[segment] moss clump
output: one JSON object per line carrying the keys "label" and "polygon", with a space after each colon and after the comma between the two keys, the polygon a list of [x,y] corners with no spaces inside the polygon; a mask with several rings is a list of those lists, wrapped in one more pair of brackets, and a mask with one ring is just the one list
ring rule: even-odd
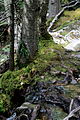
{"label": "moss clump", "polygon": [[69,98],[73,98],[79,96],[80,96],[80,83],[76,84],[78,85],[68,85],[64,87],[65,89],[65,96]]}
{"label": "moss clump", "polygon": [[24,67],[24,65],[27,65],[29,61],[29,52],[27,48],[26,47],[25,43],[22,41],[20,41],[18,51],[17,60],[17,64],[19,67],[20,68]]}
{"label": "moss clump", "polygon": [[[0,87],[3,89],[4,93],[9,94],[11,94],[14,90],[18,88],[18,89],[22,88],[22,85],[20,84],[30,83],[30,80],[34,79],[34,77],[36,78],[38,76],[37,73],[42,74],[43,74],[44,71],[45,73],[45,69],[49,66],[54,65],[54,70],[52,71],[56,71],[57,70],[65,72],[66,70],[67,69],[63,66],[68,66],[68,68],[73,67],[73,68],[75,67],[72,62],[70,65],[71,58],[69,61],[68,55],[67,57],[65,51],[60,45],[58,45],[52,42],[54,41],[51,40],[43,40],[39,42],[39,50],[37,54],[32,63],[31,63],[25,68],[23,68],[19,70],[13,72],[9,71],[8,71],[2,75],[2,77],[0,79]],[[73,58],[72,59],[73,61]],[[63,64],[65,65],[62,65]]]}
{"label": "moss clump", "polygon": [[[3,89],[4,93],[9,94],[11,95],[13,91],[18,88],[20,89],[22,87],[21,84],[23,82],[25,83],[25,82],[28,83],[28,80],[26,79],[27,73],[28,73],[28,68],[23,68],[23,69],[17,71],[14,71],[14,72],[8,71],[6,73],[4,73],[4,75],[1,77],[0,81],[1,80],[1,87]],[[23,75],[25,75],[23,76]],[[25,76],[25,77],[24,77]],[[26,80],[25,79],[26,79]]]}
{"label": "moss clump", "polygon": [[[47,66],[48,66],[53,63],[53,60],[50,59],[55,58],[57,53],[54,52],[55,49],[62,49],[62,47],[61,46],[57,46],[57,44],[54,44],[52,40],[43,40],[39,42],[39,50],[37,54],[32,63],[31,63],[25,68],[19,69],[21,70],[13,71],[14,72],[9,71],[5,72],[0,79],[0,87],[3,91],[3,94],[6,96],[8,96],[9,94],[10,98],[14,95],[13,94],[14,90],[17,89],[21,89],[25,83],[29,84],[32,79],[34,79],[34,77],[37,71],[40,73],[44,73],[43,72]],[[1,103],[2,104],[3,104],[2,100]],[[36,77],[35,78],[37,81]],[[9,98],[8,100],[10,100]]]}
{"label": "moss clump", "polygon": [[63,111],[63,110],[57,107],[56,107],[52,109],[53,115],[53,119],[56,120],[62,120],[68,115],[64,112]]}
{"label": "moss clump", "polygon": [[66,18],[70,18],[67,20],[71,20],[80,19],[80,8],[78,8],[78,9],[70,11],[66,11],[65,10],[64,15]]}

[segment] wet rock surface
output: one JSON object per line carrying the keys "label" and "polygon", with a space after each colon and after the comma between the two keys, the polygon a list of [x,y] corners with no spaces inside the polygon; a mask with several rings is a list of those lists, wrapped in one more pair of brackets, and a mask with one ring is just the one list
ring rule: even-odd
{"label": "wet rock surface", "polygon": [[[27,84],[26,82],[26,84],[22,83],[23,89],[16,91],[13,97],[14,101],[15,99],[14,103],[13,103],[16,109],[15,111],[14,109],[14,113],[16,113],[15,120],[64,120],[62,119],[66,120],[66,116],[71,115],[71,112],[75,110],[77,108],[75,107],[80,107],[80,100],[78,99],[80,95],[80,84],[78,80],[79,79],[80,71],[80,70],[73,69],[69,69],[67,72],[63,72],[59,71],[53,69],[54,66],[52,66],[46,69],[47,73],[48,74],[54,78],[56,75],[59,79],[60,77],[60,80],[56,80],[56,78],[52,80],[50,77],[51,80],[45,81],[45,74],[41,74],[40,77],[41,80],[38,82],[31,80],[31,82]],[[77,117],[76,117],[76,113],[74,113],[75,115],[69,116],[69,119],[67,120],[78,120],[80,115],[79,114],[79,109],[77,112]],[[74,100],[73,105],[71,105],[72,99]],[[13,118],[12,120],[14,120]],[[11,117],[12,119],[12,116]]]}
{"label": "wet rock surface", "polygon": [[17,107],[16,111],[15,109],[16,115],[15,120],[33,120],[37,119],[44,120],[57,120],[53,118],[55,118],[55,108],[59,107],[62,111],[63,114],[65,110],[65,114],[69,112],[69,107],[71,100],[68,98],[66,98],[64,97],[65,91],[63,86],[59,86],[55,85],[50,81],[46,82],[38,82],[34,85],[32,87],[30,86],[27,87],[25,97],[25,102],[19,107]]}
{"label": "wet rock surface", "polygon": [[66,87],[64,86],[54,84],[52,81],[47,81],[49,82],[36,82],[33,86],[27,85],[29,86],[26,86],[25,98],[24,102],[21,106],[17,107],[14,114],[9,118],[6,120],[63,120],[61,119],[68,120],[79,120],[80,118],[80,98],[79,96],[72,99],[67,97],[66,94]]}

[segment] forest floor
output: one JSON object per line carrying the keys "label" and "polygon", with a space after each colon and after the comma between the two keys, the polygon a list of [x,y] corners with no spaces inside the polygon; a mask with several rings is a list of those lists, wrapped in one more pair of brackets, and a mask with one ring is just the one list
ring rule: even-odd
{"label": "forest floor", "polygon": [[[0,99],[1,97],[0,106],[0,112],[2,113],[7,110],[13,108],[14,108],[14,110],[23,103],[25,102],[29,102],[32,104],[39,104],[42,106],[41,109],[41,111],[44,111],[39,113],[42,114],[38,116],[38,120],[49,120],[48,115],[49,113],[45,114],[45,110],[47,110],[48,113],[50,108],[50,118],[51,117],[55,120],[62,120],[68,113],[68,111],[66,106],[67,104],[69,110],[69,107],[71,99],[73,99],[79,96],[80,96],[80,52],[73,52],[65,50],[61,45],[56,45],[58,44],[53,43],[53,40],[41,40],[39,44],[39,51],[36,56],[34,60],[26,67],[14,72],[8,71],[2,75],[1,74],[0,81],[0,86],[1,90]],[[66,102],[63,102],[58,105],[55,105],[59,103],[58,102],[62,101],[61,98],[57,98],[57,97],[58,96],[62,96],[63,100]],[[40,95],[46,97],[42,97],[40,99]],[[53,104],[53,103],[56,99],[56,103]],[[44,98],[47,100],[45,102]],[[67,99],[67,102],[64,100]],[[42,115],[41,119],[39,116],[41,116]],[[56,96],[55,94],[57,94],[58,95]],[[54,97],[55,99],[55,100],[53,99]],[[70,78],[69,76],[70,74]],[[69,104],[68,102],[69,100]],[[44,102],[44,106],[43,104]],[[63,106],[64,104],[64,108]]]}
{"label": "forest floor", "polygon": [[[66,50],[60,45],[57,44],[53,42],[52,38],[49,40],[44,40],[42,37],[39,43],[39,50],[32,62],[26,67],[22,68],[23,69],[12,71],[14,72],[8,71],[3,74],[0,74],[0,120],[6,120],[6,117],[15,117],[15,120],[21,119],[21,118],[33,120],[63,120],[69,113],[71,108],[73,110],[74,107],[75,110],[75,106],[79,106],[80,104],[80,98],[79,100],[80,92],[80,51],[75,52]],[[6,54],[9,55],[8,54],[9,50],[9,46],[6,46],[8,47],[0,51],[4,52],[6,57],[7,59]],[[80,118],[79,112],[74,118],[70,119],[71,120],[79,120]],[[73,103],[73,109],[71,105],[72,98],[75,102],[76,99],[75,105]],[[16,111],[17,115],[10,116],[14,113],[15,113]],[[4,51],[8,51],[5,53]]]}

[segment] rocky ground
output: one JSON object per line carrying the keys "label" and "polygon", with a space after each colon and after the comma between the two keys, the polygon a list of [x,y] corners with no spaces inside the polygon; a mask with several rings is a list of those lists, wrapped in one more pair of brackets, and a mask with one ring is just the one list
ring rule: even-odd
{"label": "rocky ground", "polygon": [[[53,54],[53,50],[57,54],[51,59],[50,60],[50,64],[42,71],[42,67],[41,70],[39,64],[37,72],[36,69],[32,67],[32,69],[28,75],[26,74],[27,68],[25,71],[21,70],[20,74],[20,75],[17,74],[17,78],[15,73],[6,73],[1,78],[3,82],[2,85],[5,89],[4,91],[9,93],[12,97],[11,100],[14,106],[10,114],[10,110],[8,114],[12,116],[7,119],[8,120],[52,120],[78,120],[80,119],[80,115],[79,113],[80,109],[79,109],[75,112],[74,110],[79,107],[80,103],[80,59],[77,55],[80,55],[80,52],[75,52],[65,51],[62,47],[62,51],[61,48],[56,49],[56,46],[55,49],[48,49],[41,51],[42,55],[44,52],[49,52],[49,56],[51,50]],[[19,80],[20,81],[19,86],[15,87],[15,82],[17,86],[18,84],[16,81],[19,76]],[[0,116],[2,120],[4,120],[7,118],[3,118]],[[72,114],[71,113],[72,110],[74,112],[74,115]],[[14,80],[14,89],[13,87],[12,83],[13,83]],[[66,118],[66,117],[71,117],[67,119]],[[12,78],[12,82],[11,84],[11,80]],[[29,78],[29,82],[27,82],[28,80]],[[68,116],[69,114],[70,112],[70,116]],[[7,83],[7,84],[4,83],[8,82]],[[20,88],[20,89],[17,88],[21,87]],[[10,92],[13,91],[14,90],[14,92]],[[46,58],[47,60],[47,55]],[[49,57],[48,60],[49,62]],[[14,72],[17,73],[16,71]],[[51,62],[52,60],[52,64]],[[8,83],[9,81],[9,85]],[[12,85],[12,89],[11,87]]]}

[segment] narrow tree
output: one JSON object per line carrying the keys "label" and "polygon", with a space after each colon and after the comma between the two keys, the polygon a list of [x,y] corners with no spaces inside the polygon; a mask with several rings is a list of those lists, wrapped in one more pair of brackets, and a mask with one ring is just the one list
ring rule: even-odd
{"label": "narrow tree", "polygon": [[10,58],[9,67],[12,72],[14,69],[14,0],[11,0],[10,9],[11,10],[10,15],[11,13],[10,18]]}
{"label": "narrow tree", "polygon": [[57,15],[60,10],[60,6],[61,8],[60,4],[60,0],[49,0],[49,5],[48,14],[48,18],[55,17],[56,15],[56,13]]}
{"label": "narrow tree", "polygon": [[41,6],[40,19],[41,17],[40,30],[41,36],[45,38],[46,40],[48,37],[47,29],[46,22],[46,17],[48,9],[49,0],[43,0],[42,4],[41,2]]}

